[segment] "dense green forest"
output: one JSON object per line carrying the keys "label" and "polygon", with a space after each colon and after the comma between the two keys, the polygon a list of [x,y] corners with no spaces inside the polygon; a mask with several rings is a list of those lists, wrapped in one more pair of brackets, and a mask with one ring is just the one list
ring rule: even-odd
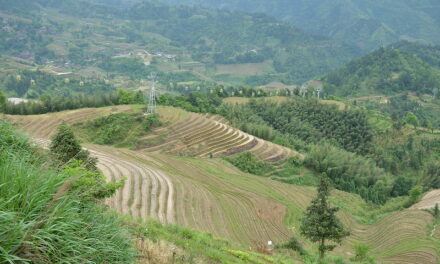
{"label": "dense green forest", "polygon": [[379,94],[391,95],[402,92],[413,92],[417,94],[432,94],[433,89],[440,87],[440,70],[430,65],[414,55],[399,50],[392,47],[382,48],[361,58],[352,61],[337,71],[326,75],[323,79],[326,84],[326,92],[332,94],[352,97]]}
{"label": "dense green forest", "polygon": [[429,42],[440,43],[440,20],[437,16],[440,12],[440,4],[434,0],[412,1],[396,1],[388,0],[384,1],[372,0],[361,1],[357,0],[330,1],[318,0],[295,0],[291,1],[277,0],[203,0],[160,0],[165,3],[181,4],[243,11],[264,13],[280,19],[314,34],[318,34],[349,43],[353,43],[366,50],[370,50],[403,39],[417,39]]}
{"label": "dense green forest", "polygon": [[429,45],[418,42],[400,41],[391,45],[394,48],[406,53],[414,55],[423,61],[433,66],[440,68],[440,45]]}

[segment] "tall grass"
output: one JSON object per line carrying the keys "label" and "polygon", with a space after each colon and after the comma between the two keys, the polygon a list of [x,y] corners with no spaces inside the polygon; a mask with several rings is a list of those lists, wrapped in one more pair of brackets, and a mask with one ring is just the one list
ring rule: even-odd
{"label": "tall grass", "polygon": [[32,156],[35,152],[23,136],[18,136],[11,126],[4,121],[0,121],[0,263],[133,263],[135,253],[132,247],[132,242],[126,229],[122,227],[122,222],[115,216],[96,204],[84,201],[81,197],[70,192],[66,185],[68,176],[47,168],[48,166]]}

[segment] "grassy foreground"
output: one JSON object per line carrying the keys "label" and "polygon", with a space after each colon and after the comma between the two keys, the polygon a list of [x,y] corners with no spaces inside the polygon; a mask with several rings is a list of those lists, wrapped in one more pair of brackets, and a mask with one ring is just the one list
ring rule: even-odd
{"label": "grassy foreground", "polygon": [[44,156],[39,150],[31,146],[25,137],[21,136],[6,122],[0,120],[0,248],[0,263],[129,263],[134,261],[135,253],[127,228],[121,228],[122,221],[114,214],[97,205],[82,198],[80,194],[70,191],[71,177],[69,173],[52,169]]}

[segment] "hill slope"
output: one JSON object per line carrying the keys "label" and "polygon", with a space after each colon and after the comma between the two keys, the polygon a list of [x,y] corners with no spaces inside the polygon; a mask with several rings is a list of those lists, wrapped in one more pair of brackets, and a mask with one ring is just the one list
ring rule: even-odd
{"label": "hill slope", "polygon": [[326,75],[323,79],[328,85],[326,88],[328,93],[345,96],[358,96],[376,94],[392,94],[410,91],[420,93],[432,93],[432,90],[440,85],[440,71],[432,66],[413,55],[401,51],[393,48],[380,48],[380,49],[365,56],[359,59],[354,60],[337,71]]}
{"label": "hill slope", "polygon": [[400,41],[392,45],[394,48],[406,53],[415,55],[422,60],[427,63],[440,69],[440,45],[427,45],[417,42]]}

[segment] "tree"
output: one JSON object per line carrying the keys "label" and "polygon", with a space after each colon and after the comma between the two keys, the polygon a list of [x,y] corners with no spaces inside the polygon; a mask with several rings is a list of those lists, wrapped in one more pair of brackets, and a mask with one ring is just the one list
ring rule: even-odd
{"label": "tree", "polygon": [[76,157],[81,150],[81,145],[75,137],[70,127],[65,124],[63,124],[58,127],[57,132],[52,138],[52,141],[50,146],[50,150],[57,160],[61,162],[65,163]]}
{"label": "tree", "polygon": [[408,199],[405,204],[405,207],[408,208],[419,201],[423,192],[423,187],[420,185],[416,185],[418,186],[414,186],[409,192],[409,196]]}
{"label": "tree", "polygon": [[0,90],[0,111],[1,113],[4,109],[6,105],[6,97]]}
{"label": "tree", "polygon": [[429,120],[427,120],[426,128],[433,134],[434,132],[434,128],[432,122]]}
{"label": "tree", "polygon": [[405,118],[405,121],[406,123],[414,126],[414,129],[417,129],[417,127],[419,124],[419,120],[415,114],[411,112],[408,112]]}
{"label": "tree", "polygon": [[434,208],[433,211],[433,215],[436,219],[440,218],[440,212],[439,205],[440,204],[436,203]]}
{"label": "tree", "polygon": [[1,106],[6,103],[6,97],[0,90],[0,106]]}
{"label": "tree", "polygon": [[74,135],[74,134],[70,127],[65,124],[63,124],[58,127],[57,132],[52,138],[50,149],[51,154],[55,157],[55,159],[63,164],[65,164],[73,160],[77,160],[82,161],[86,169],[92,170],[96,170],[97,158],[91,158],[90,154],[87,150],[83,150],[79,142]]}
{"label": "tree", "polygon": [[306,210],[304,218],[303,217],[300,229],[302,235],[303,235],[313,242],[319,242],[319,247],[320,259],[323,259],[326,251],[332,251],[336,246],[334,245],[327,245],[325,241],[329,240],[340,244],[343,238],[350,234],[346,231],[339,219],[335,215],[339,208],[335,207],[331,207],[328,201],[328,197],[331,189],[330,183],[325,174],[321,178],[318,190],[317,197],[312,201],[310,206]]}

